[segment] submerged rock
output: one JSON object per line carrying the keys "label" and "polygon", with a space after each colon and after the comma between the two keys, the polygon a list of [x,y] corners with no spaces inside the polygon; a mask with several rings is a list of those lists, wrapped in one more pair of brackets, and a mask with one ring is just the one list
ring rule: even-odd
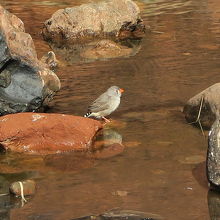
{"label": "submerged rock", "polygon": [[26,181],[21,181],[13,182],[10,186],[10,192],[15,195],[17,196],[21,196],[22,192],[21,191],[21,185],[19,184],[22,184],[23,190],[23,195],[25,196],[30,195],[34,195],[36,190],[36,184],[34,180],[24,180]]}
{"label": "submerged rock", "polygon": [[137,211],[129,210],[125,210],[113,209],[113,210],[105,212],[105,213],[95,216],[96,215],[85,216],[80,218],[72,219],[73,220],[156,220],[163,219],[160,215],[149,213]]}
{"label": "submerged rock", "polygon": [[43,113],[39,114],[33,113],[20,113],[18,114],[14,114],[8,115],[1,117],[0,122],[0,144],[3,149],[13,151],[26,153],[31,154],[40,154],[44,155],[72,151],[85,151],[89,150],[92,143],[94,137],[97,131],[102,128],[102,124],[98,121],[82,117],[60,114],[49,114]]}
{"label": "submerged rock", "polygon": [[0,7],[0,115],[19,112],[30,111],[34,111],[40,108],[44,104],[46,104],[60,88],[60,83],[59,79],[54,72],[45,67],[43,63],[38,60],[33,41],[30,35],[25,32],[23,23],[19,18],[5,10],[1,5]]}
{"label": "submerged rock", "polygon": [[213,124],[209,133],[208,140],[208,147],[206,164],[207,176],[208,180],[211,185],[220,189],[220,168],[219,170],[220,164],[220,120],[218,119],[217,119],[214,124]]}
{"label": "submerged rock", "polygon": [[45,22],[42,33],[45,39],[54,42],[69,42],[73,41],[93,39],[96,37],[120,37],[124,38],[129,37],[140,37],[140,33],[145,31],[145,27],[142,22],[140,18],[140,11],[137,5],[131,0],[110,0],[96,3],[82,4],[84,5],[59,10],[52,15],[52,17]]}
{"label": "submerged rock", "polygon": [[[187,122],[192,123],[196,121],[198,116],[200,112],[200,117],[199,117],[201,124],[204,128],[210,128],[215,120],[219,115],[220,109],[220,83],[216,83],[198,94],[190,99],[186,104],[184,107],[183,113],[185,114],[185,119],[186,117]],[[200,111],[200,107],[201,107],[201,111]]]}

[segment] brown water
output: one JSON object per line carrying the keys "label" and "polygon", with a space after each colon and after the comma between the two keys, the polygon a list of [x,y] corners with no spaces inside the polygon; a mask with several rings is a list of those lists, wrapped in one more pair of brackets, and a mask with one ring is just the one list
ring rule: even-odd
{"label": "brown water", "polygon": [[[112,85],[117,85],[125,89],[120,107],[111,117],[117,121],[117,138],[122,138],[126,149],[117,156],[108,159],[92,160],[87,157],[78,155],[64,155],[53,158],[43,158],[9,154],[0,156],[2,173],[12,173],[1,175],[9,182],[18,178],[35,178],[38,187],[36,195],[26,204],[22,207],[8,209],[8,219],[15,220],[36,220],[67,220],[81,216],[92,214],[98,214],[110,209],[117,207],[124,209],[137,210],[157,214],[166,219],[210,219],[208,204],[209,199],[207,183],[205,175],[205,161],[207,146],[207,141],[202,135],[200,130],[187,124],[181,111],[182,107],[188,99],[197,93],[220,80],[220,21],[220,0],[138,0],[137,3],[140,7],[144,21],[151,26],[152,31],[142,40],[140,50],[135,56],[85,63],[68,62],[67,58],[58,53],[57,57],[63,64],[59,69],[57,73],[62,83],[62,88],[52,102],[50,112],[83,115],[91,101],[107,88]],[[1,1],[2,5],[22,19],[28,32],[32,35],[39,57],[50,49],[47,43],[42,40],[40,30],[44,21],[50,17],[52,13],[61,8],[73,6],[89,2],[88,0],[56,0],[52,1],[18,0]],[[127,195],[119,192],[126,191]]]}

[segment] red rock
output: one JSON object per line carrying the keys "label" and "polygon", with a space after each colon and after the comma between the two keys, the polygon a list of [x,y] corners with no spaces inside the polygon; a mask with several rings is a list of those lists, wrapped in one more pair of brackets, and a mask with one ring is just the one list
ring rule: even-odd
{"label": "red rock", "polygon": [[19,113],[17,114],[12,114],[4,116],[0,118],[0,144],[5,150],[9,150],[31,154],[42,154],[42,155],[58,153],[70,151],[85,151],[89,149],[92,143],[93,138],[98,130],[102,128],[102,124],[98,121],[82,117],[60,114],[32,113]]}

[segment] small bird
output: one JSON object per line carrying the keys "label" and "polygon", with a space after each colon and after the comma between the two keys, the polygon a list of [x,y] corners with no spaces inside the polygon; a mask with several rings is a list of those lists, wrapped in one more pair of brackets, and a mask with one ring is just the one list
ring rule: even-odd
{"label": "small bird", "polygon": [[120,100],[121,94],[125,91],[117,86],[111,86],[108,90],[99,96],[88,108],[88,110],[84,117],[90,117],[101,118],[105,120],[105,122],[111,122],[104,116],[108,116],[109,115],[117,109],[120,103]]}

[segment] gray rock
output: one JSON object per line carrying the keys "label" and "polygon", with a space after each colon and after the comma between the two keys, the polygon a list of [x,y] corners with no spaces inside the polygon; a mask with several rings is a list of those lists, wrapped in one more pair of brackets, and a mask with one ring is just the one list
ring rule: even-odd
{"label": "gray rock", "polygon": [[[220,83],[216,83],[198,94],[190,99],[186,104],[184,107],[183,113],[185,114],[185,119],[186,117],[187,122],[191,123],[195,122],[198,116],[200,110],[200,106],[202,106],[201,110],[200,119],[200,121],[203,127],[209,129],[212,125],[215,120],[219,115],[220,105]],[[202,105],[201,104],[202,101]]]}
{"label": "gray rock", "polygon": [[96,3],[83,4],[83,5],[71,8],[61,9],[54,13],[51,18],[45,21],[42,33],[45,39],[56,43],[63,42],[67,42],[79,40],[83,40],[94,39],[94,37],[119,37],[123,38],[130,37],[140,37],[141,33],[145,33],[145,27],[140,18],[140,11],[137,5],[131,0],[109,0]]}
{"label": "gray rock", "polygon": [[212,126],[210,132],[209,131],[208,142],[207,161],[206,163],[207,177],[210,184],[212,186],[219,188],[220,186],[220,143],[220,120],[218,119],[217,119]]}
{"label": "gray rock", "polygon": [[42,105],[47,103],[60,88],[60,82],[56,74],[47,68],[46,65],[38,60],[33,41],[30,35],[25,32],[23,22],[17,17],[7,11],[0,5],[0,115],[19,112],[30,111],[34,111],[40,108]]}

